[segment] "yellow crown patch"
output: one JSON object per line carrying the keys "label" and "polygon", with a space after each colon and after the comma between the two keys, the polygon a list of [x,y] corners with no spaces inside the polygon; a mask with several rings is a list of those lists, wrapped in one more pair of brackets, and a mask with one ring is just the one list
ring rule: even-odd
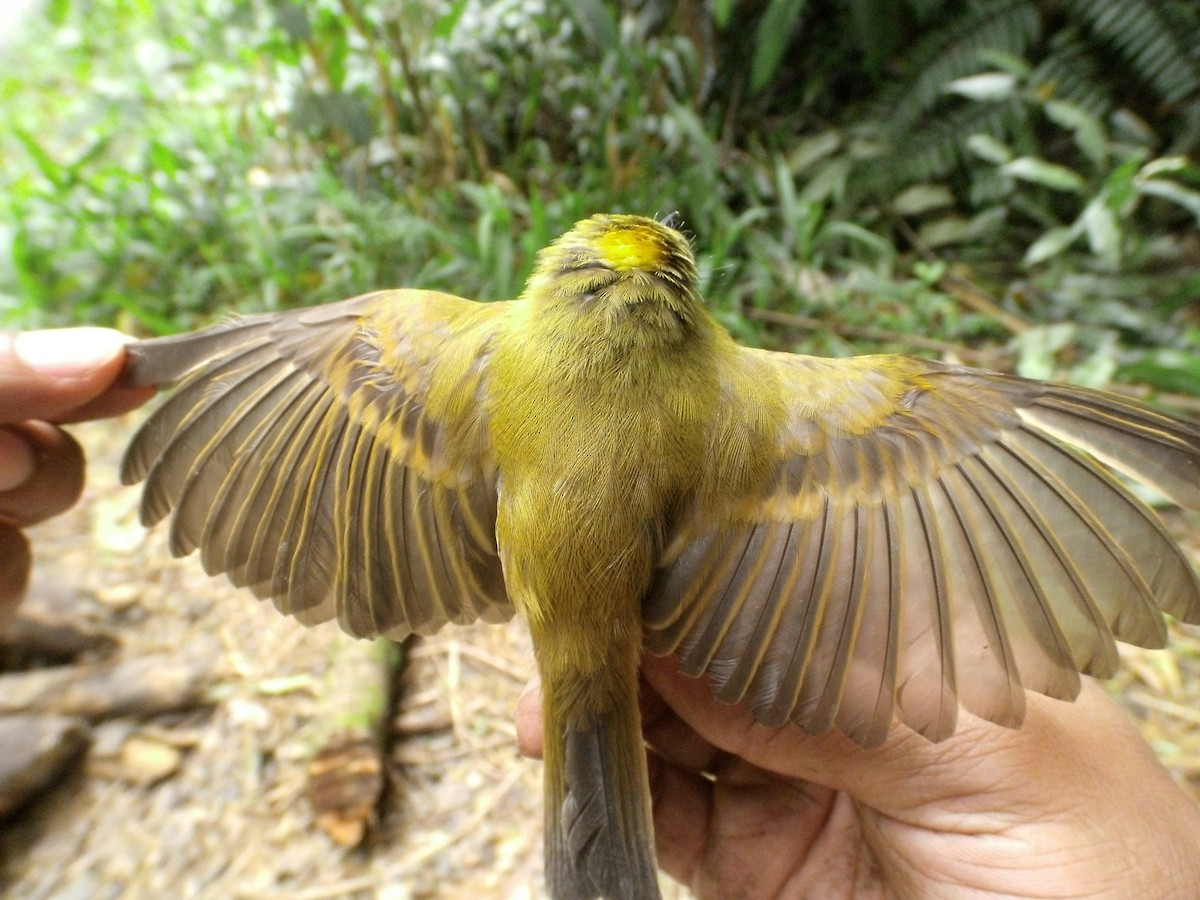
{"label": "yellow crown patch", "polygon": [[615,223],[596,240],[597,248],[603,259],[617,271],[640,270],[652,270],[662,267],[665,255],[670,252],[661,235],[653,229],[641,224]]}

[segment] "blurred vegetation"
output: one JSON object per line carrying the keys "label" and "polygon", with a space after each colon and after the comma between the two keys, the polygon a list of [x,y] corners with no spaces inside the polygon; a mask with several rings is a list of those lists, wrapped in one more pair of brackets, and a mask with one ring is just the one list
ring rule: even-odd
{"label": "blurred vegetation", "polygon": [[965,359],[1095,383],[1126,377],[1165,391],[1200,393],[1200,44],[1200,8],[1191,0],[587,0],[560,5],[544,0],[177,0],[51,0],[0,53],[0,319],[22,327],[90,321],[155,333],[196,326],[224,313],[324,302],[385,286],[424,286],[488,300],[516,295],[538,249],[580,217],[603,210],[662,215],[677,211],[695,237],[704,291],[722,320],[744,341],[838,355],[878,347],[939,353],[955,343]]}

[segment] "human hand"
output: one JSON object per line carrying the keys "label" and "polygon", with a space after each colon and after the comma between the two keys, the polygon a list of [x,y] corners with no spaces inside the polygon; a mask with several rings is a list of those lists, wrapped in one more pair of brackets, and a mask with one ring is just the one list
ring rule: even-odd
{"label": "human hand", "polygon": [[153,391],[113,386],[124,364],[124,335],[112,330],[95,327],[24,332],[0,332],[0,628],[5,625],[18,605],[28,579],[31,557],[23,528],[64,511],[76,501],[83,486],[84,458],[78,443],[57,425],[114,415],[133,409],[151,396]]}
{"label": "human hand", "polygon": [[[1023,728],[1010,731],[963,713],[956,735],[937,745],[899,728],[882,747],[865,751],[837,732],[813,738],[792,727],[774,731],[761,725],[744,708],[714,702],[707,681],[680,675],[671,659],[644,660],[642,701],[659,864],[702,898],[1051,897],[1194,897],[1200,889],[1200,809],[1175,785],[1128,718],[1090,678],[1074,705],[1030,694]],[[540,755],[541,723],[537,691],[528,691],[517,708],[518,741],[525,755]]]}

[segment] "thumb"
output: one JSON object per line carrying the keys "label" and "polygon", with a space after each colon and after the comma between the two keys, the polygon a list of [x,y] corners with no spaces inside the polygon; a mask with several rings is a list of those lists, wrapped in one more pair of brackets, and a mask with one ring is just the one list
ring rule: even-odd
{"label": "thumb", "polygon": [[124,363],[126,337],[117,331],[105,328],[83,327],[25,332],[0,332],[0,423],[12,423],[32,419],[56,422],[75,421],[95,415],[113,414],[132,408],[150,396],[152,392],[111,389]]}

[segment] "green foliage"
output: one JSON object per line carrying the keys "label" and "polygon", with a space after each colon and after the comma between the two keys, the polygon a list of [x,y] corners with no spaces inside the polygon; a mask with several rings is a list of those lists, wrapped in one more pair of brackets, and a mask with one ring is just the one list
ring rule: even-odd
{"label": "green foliage", "polygon": [[[577,219],[599,210],[679,215],[696,236],[703,289],[724,322],[745,340],[830,353],[853,353],[859,334],[903,350],[904,338],[995,344],[1020,320],[1034,325],[1012,350],[1023,366],[1060,369],[1080,379],[1133,376],[1169,390],[1195,385],[1196,228],[1200,220],[1200,49],[1200,8],[1187,0],[586,0],[562,6],[543,0],[185,0],[168,6],[137,0],[94,0],[87,4],[52,3],[0,65],[0,154],[0,320],[20,326],[92,321],[157,332],[196,325],[231,309],[269,309],[326,301],[389,285],[418,285],[489,299],[515,295],[541,246]],[[800,331],[765,320],[763,310],[799,317]],[[963,281],[991,307],[963,303]]]}

